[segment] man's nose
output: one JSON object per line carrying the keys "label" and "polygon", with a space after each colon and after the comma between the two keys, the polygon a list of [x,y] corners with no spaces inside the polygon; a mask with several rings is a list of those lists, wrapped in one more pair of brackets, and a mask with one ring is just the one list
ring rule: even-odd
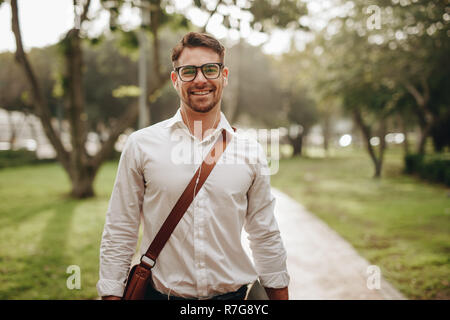
{"label": "man's nose", "polygon": [[193,82],[196,83],[206,83],[207,81],[207,80],[203,74],[203,73],[200,68],[198,69],[197,70],[197,74]]}

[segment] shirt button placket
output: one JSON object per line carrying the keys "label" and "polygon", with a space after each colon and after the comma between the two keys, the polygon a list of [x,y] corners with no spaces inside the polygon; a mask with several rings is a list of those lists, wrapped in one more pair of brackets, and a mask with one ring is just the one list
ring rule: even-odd
{"label": "shirt button placket", "polygon": [[[208,295],[207,288],[207,274],[205,258],[206,253],[205,222],[205,218],[206,210],[204,201],[205,201],[203,194],[204,192],[203,188],[199,190],[199,191],[195,199],[196,200],[195,213],[196,223],[195,227],[196,239],[196,246],[195,250],[196,254],[197,276],[197,293],[199,297],[204,297]],[[208,146],[197,151],[202,155],[202,161],[208,152],[211,146],[210,143],[213,141],[209,140],[208,142]]]}
{"label": "shirt button placket", "polygon": [[[200,274],[200,261],[201,263],[200,254],[200,249],[199,228],[199,212],[197,204],[194,198],[194,204],[193,209],[194,215],[194,258],[196,269],[196,278],[199,279],[201,275]],[[200,289],[198,281],[197,282],[197,294],[199,294]]]}
{"label": "shirt button placket", "polygon": [[205,226],[205,212],[203,204],[203,197],[201,197],[199,203],[199,244],[200,248],[199,253],[199,260],[200,264],[199,273],[199,296],[203,297],[207,295],[207,281],[206,277],[205,258],[205,234],[204,230]]}

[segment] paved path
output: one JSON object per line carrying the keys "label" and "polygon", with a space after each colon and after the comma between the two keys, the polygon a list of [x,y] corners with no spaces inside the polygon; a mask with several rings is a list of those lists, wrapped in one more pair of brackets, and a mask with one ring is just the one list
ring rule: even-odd
{"label": "paved path", "polygon": [[[367,282],[369,277],[373,275],[373,270],[369,274],[367,269],[370,264],[356,252],[351,245],[323,222],[290,197],[276,189],[272,187],[272,191],[276,199],[275,213],[288,255],[287,264],[291,279],[290,286],[290,299],[406,299],[396,289],[381,277],[379,289],[368,289]],[[248,242],[243,234],[243,243],[249,254]]]}

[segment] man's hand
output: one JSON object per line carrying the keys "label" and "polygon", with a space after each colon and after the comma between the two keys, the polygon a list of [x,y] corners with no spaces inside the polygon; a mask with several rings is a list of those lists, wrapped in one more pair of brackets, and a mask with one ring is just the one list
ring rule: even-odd
{"label": "man's hand", "polygon": [[104,296],[103,295],[102,300],[120,300],[123,298],[116,296]]}
{"label": "man's hand", "polygon": [[264,287],[269,299],[272,300],[289,300],[288,289],[288,287],[278,289],[274,288],[268,288]]}

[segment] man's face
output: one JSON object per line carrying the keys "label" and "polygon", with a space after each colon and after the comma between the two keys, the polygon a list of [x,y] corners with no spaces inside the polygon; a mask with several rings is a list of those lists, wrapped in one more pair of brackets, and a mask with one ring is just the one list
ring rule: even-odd
{"label": "man's face", "polygon": [[[217,79],[206,79],[201,70],[197,68],[197,74],[194,80],[189,82],[185,82],[181,80],[176,72],[172,70],[171,77],[174,86],[177,91],[183,105],[197,112],[205,113],[211,110],[220,103],[223,89],[227,84],[228,74],[228,68],[224,67]],[[176,67],[190,65],[200,66],[207,63],[221,63],[220,58],[218,54],[211,49],[204,47],[196,47],[192,48],[184,48],[177,62]]]}

